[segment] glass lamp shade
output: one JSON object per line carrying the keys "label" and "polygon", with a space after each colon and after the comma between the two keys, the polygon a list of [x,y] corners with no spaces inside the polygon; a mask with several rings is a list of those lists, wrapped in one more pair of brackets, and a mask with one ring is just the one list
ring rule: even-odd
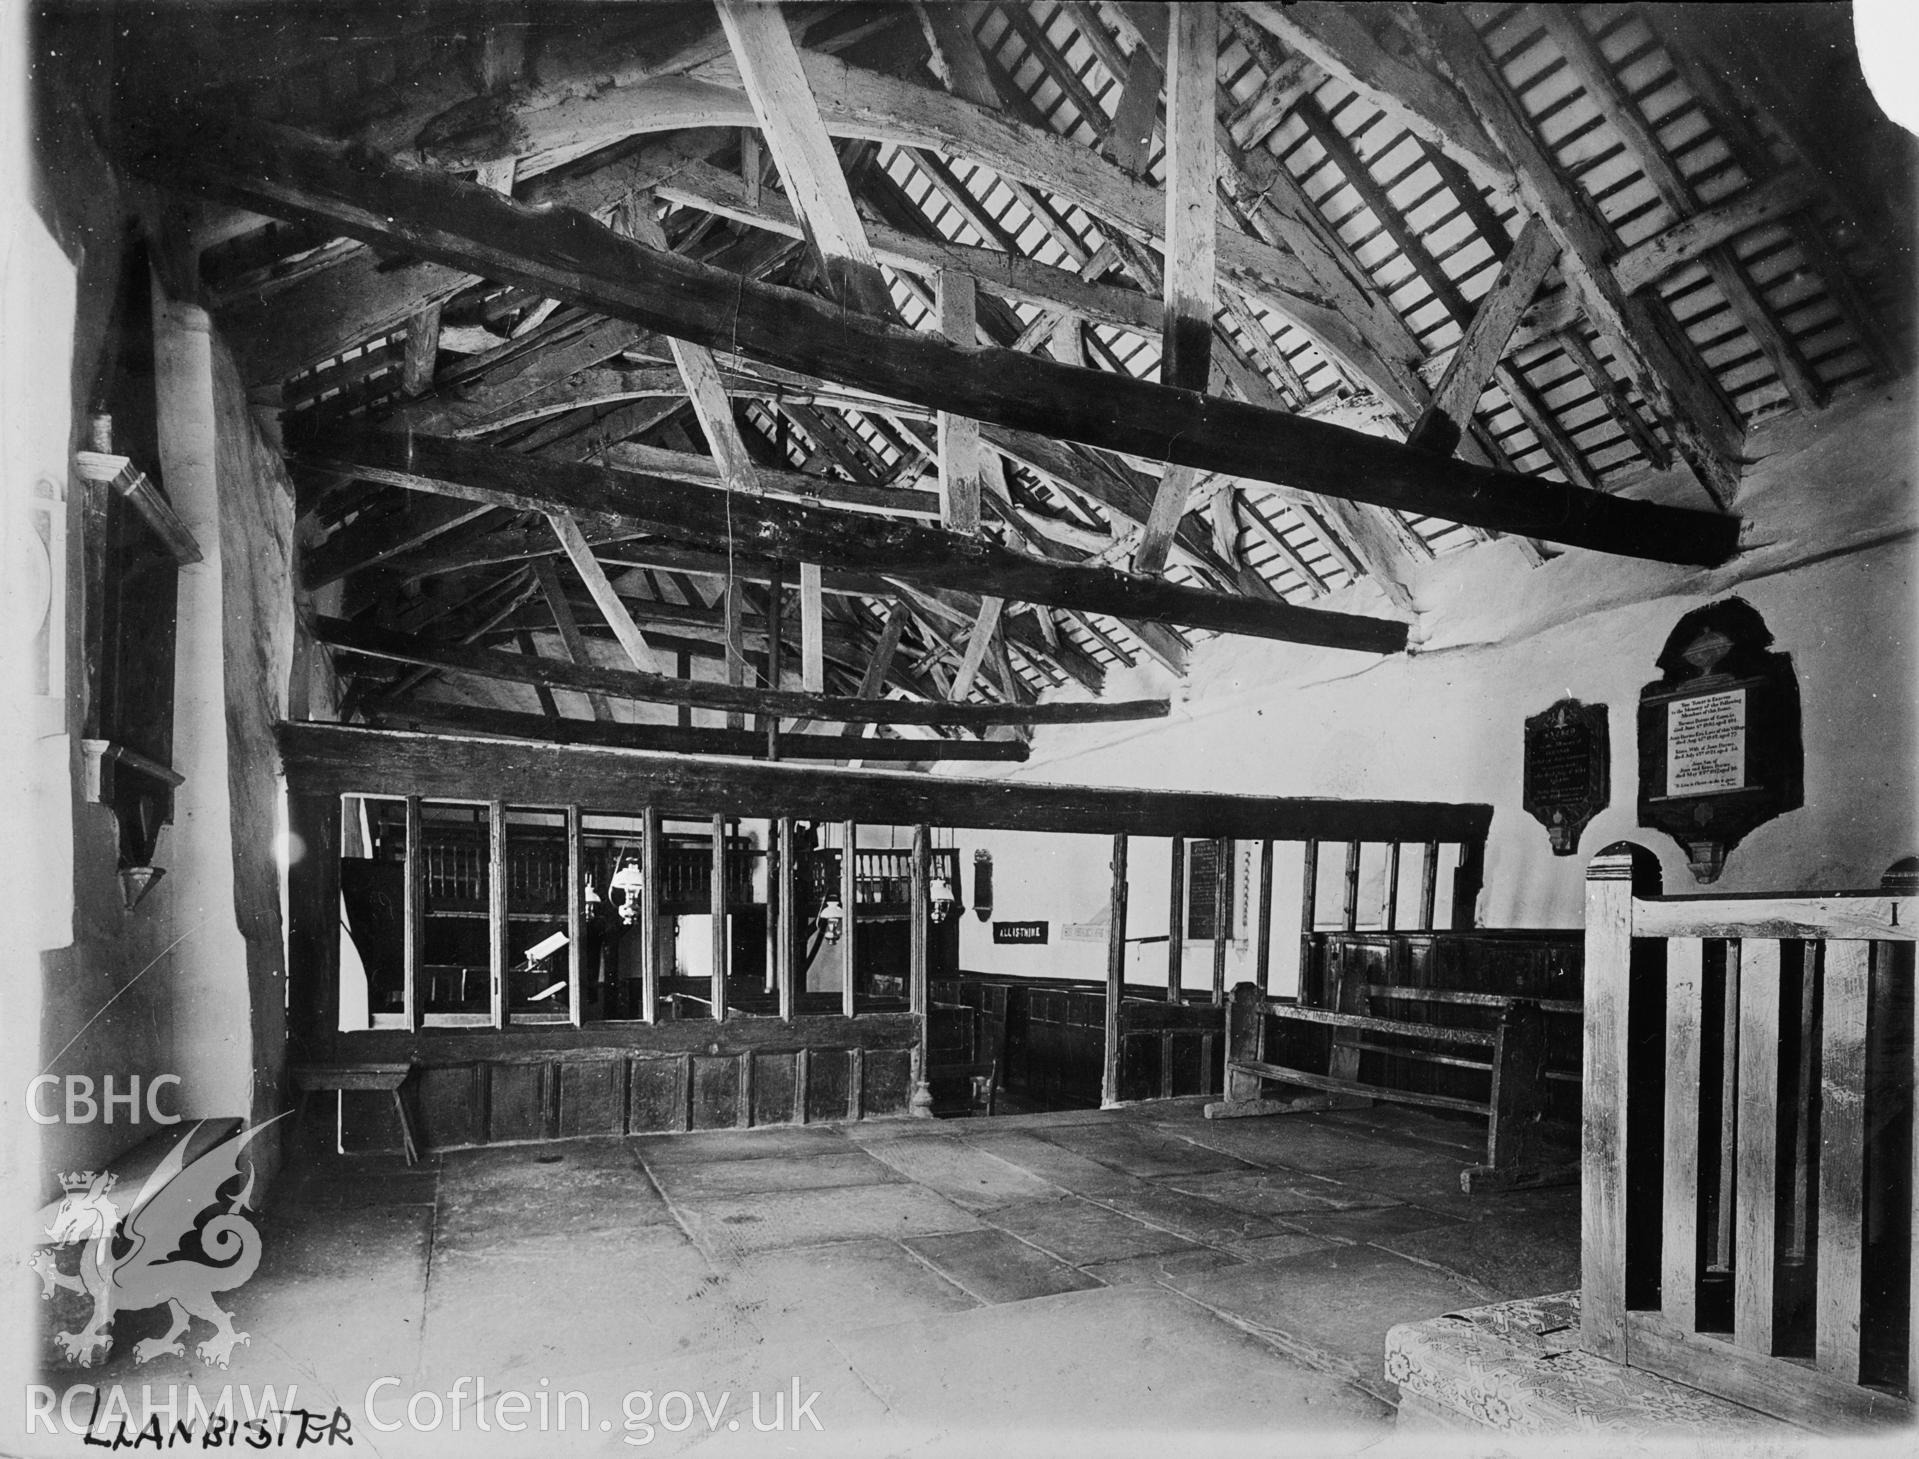
{"label": "glass lamp shade", "polygon": [[842,934],[845,917],[845,910],[838,897],[832,897],[822,906],[817,918],[824,939],[829,942],[838,942]]}

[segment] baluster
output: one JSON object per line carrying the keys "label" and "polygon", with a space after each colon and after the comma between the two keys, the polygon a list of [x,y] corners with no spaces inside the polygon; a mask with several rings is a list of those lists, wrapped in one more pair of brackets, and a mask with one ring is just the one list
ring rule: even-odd
{"label": "baluster", "polygon": [[1735,1210],[1738,1070],[1740,973],[1741,943],[1730,939],[1724,944],[1725,964],[1722,1020],[1720,1124],[1718,1142],[1718,1175],[1713,1258],[1708,1270],[1722,1276],[1730,1276],[1733,1260],[1733,1223]]}
{"label": "baluster", "polygon": [[1738,1103],[1734,1278],[1734,1337],[1737,1347],[1769,1356],[1773,1348],[1775,1268],[1778,1110],[1777,1078],[1780,1047],[1780,943],[1770,939],[1746,939],[1743,944],[1739,1009]]}
{"label": "baluster", "polygon": [[1703,968],[1703,944],[1700,939],[1674,938],[1668,944],[1665,1071],[1663,1236],[1661,1291],[1664,1316],[1688,1333],[1695,1330],[1696,1314]]}
{"label": "baluster", "polygon": [[1862,1282],[1867,1007],[1871,943],[1833,940],[1825,945],[1821,1009],[1820,1097],[1815,1347],[1817,1366],[1847,1382],[1857,1382],[1860,1374],[1860,1321]]}

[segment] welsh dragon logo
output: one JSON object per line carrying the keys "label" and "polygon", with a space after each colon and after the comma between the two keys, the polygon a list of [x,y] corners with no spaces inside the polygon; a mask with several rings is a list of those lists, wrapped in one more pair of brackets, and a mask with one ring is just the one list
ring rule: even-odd
{"label": "welsh dragon logo", "polygon": [[41,1277],[44,1301],[60,1289],[86,1293],[93,1301],[91,1319],[81,1331],[57,1333],[54,1338],[67,1358],[86,1367],[105,1360],[113,1345],[109,1330],[119,1312],[168,1305],[172,1319],[166,1334],[134,1344],[135,1362],[145,1363],[165,1354],[184,1356],[183,1337],[195,1316],[214,1325],[213,1335],[196,1345],[197,1355],[207,1364],[227,1367],[234,1346],[250,1342],[213,1295],[241,1287],[256,1271],[262,1243],[257,1228],[242,1212],[249,1208],[255,1181],[251,1163],[239,1193],[223,1203],[219,1192],[240,1177],[239,1159],[246,1146],[277,1120],[232,1132],[188,1163],[186,1153],[203,1121],[181,1137],[127,1205],[114,1195],[117,1175],[87,1171],[61,1175],[64,1196],[46,1233],[57,1246],[83,1244],[78,1276],[60,1272],[49,1249],[38,1250],[28,1265]]}

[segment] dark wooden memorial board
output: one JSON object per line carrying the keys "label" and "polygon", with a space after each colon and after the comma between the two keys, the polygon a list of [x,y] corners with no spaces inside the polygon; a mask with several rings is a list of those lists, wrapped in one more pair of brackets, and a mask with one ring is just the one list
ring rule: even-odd
{"label": "dark wooden memorial board", "polygon": [[1525,720],[1522,803],[1525,810],[1546,826],[1554,855],[1573,855],[1586,825],[1610,803],[1610,745],[1608,707],[1603,704],[1588,705],[1570,697]]}
{"label": "dark wooden memorial board", "polygon": [[1658,661],[1663,677],[1642,687],[1639,708],[1639,816],[1641,824],[1668,832],[1683,846],[1698,881],[1716,881],[1731,850],[1757,826],[1803,804],[1803,756],[1798,685],[1789,655],[1767,651],[1773,637],[1758,612],[1735,597],[1689,613],[1676,625]]}

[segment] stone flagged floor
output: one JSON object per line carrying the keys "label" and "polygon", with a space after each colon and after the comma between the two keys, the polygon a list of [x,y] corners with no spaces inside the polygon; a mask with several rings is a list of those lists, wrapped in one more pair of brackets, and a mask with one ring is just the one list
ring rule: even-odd
{"label": "stone flagged floor", "polygon": [[[1209,1123],[1192,1100],[1110,1111],[704,1133],[451,1152],[411,1171],[388,1158],[318,1159],[286,1173],[261,1224],[266,1252],[258,1274],[227,1300],[252,1340],[223,1372],[180,1357],[132,1364],[133,1316],[104,1371],[49,1374],[49,1381],[219,1387],[297,1382],[303,1407],[345,1406],[361,1452],[378,1455],[631,1453],[968,1455],[978,1453],[1357,1453],[1389,1434],[1393,1393],[1380,1371],[1388,1326],[1507,1298],[1578,1285],[1577,1188],[1466,1197],[1456,1179],[1484,1147],[1478,1125],[1393,1108]],[[510,1434],[474,1430],[473,1380],[539,1398],[568,1389],[589,1395],[590,1427]],[[374,1395],[374,1418],[396,1422],[416,1393],[421,1428],[378,1433],[365,1420],[369,1383],[399,1377]],[[813,1394],[818,1430],[757,1432]],[[70,1438],[44,1452],[79,1452]]]}

